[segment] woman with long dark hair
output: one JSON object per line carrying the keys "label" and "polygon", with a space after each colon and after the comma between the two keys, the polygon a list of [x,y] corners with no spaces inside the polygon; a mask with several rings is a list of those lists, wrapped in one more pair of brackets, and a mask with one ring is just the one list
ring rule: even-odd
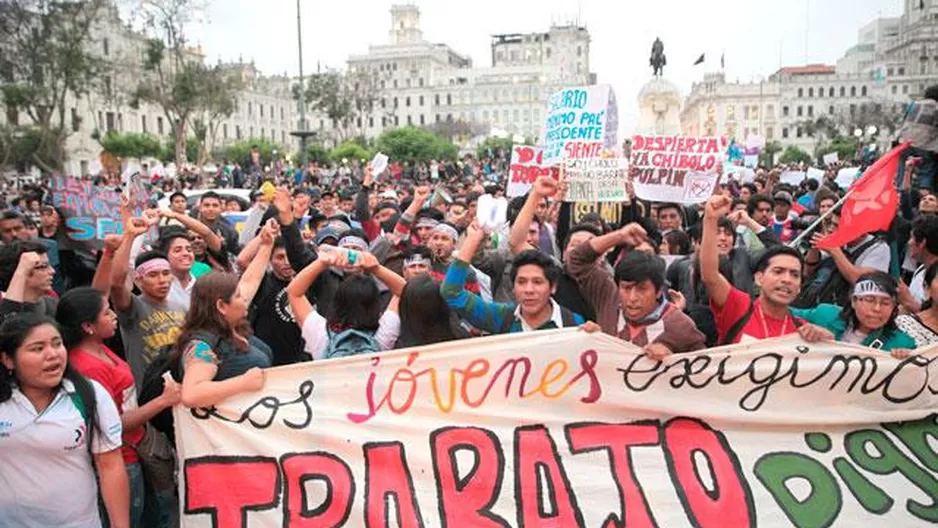
{"label": "woman with long dark hair", "polygon": [[129,497],[127,472],[121,454],[121,422],[114,403],[101,385],[82,376],[68,364],[66,347],[54,321],[42,315],[24,313],[12,317],[0,327],[0,418],[0,491],[0,526],[63,526],[89,528],[101,526],[98,504],[98,489],[112,527],[129,527]]}
{"label": "woman with long dark hair", "polygon": [[829,304],[821,304],[811,309],[792,309],[793,315],[830,332],[837,341],[856,344],[886,351],[890,351],[915,348],[915,341],[895,325],[898,312],[898,287],[895,279],[884,272],[877,271],[861,275],[854,286],[849,303],[845,307]]}
{"label": "woman with long dark hair", "polygon": [[251,292],[243,291],[238,276],[226,273],[212,272],[199,278],[193,287],[191,305],[177,341],[177,353],[181,355],[184,372],[181,397],[183,405],[190,407],[210,407],[235,394],[260,390],[263,386],[264,376],[262,369],[271,366],[271,359],[265,350],[250,341],[247,320],[247,307],[256,290],[256,285]]}
{"label": "woman with long dark hair", "polygon": [[146,436],[145,423],[163,410],[180,402],[180,389],[178,384],[172,381],[166,382],[163,395],[138,408],[135,383],[129,364],[118,356],[105,345],[105,341],[113,337],[117,329],[117,316],[110,306],[107,297],[99,290],[87,286],[68,291],[59,301],[56,316],[68,354],[68,363],[82,375],[101,384],[116,404],[123,430],[123,442],[121,453],[126,466],[130,485],[130,519],[132,527],[139,525],[143,512],[145,493],[144,475],[136,448]]}
{"label": "woman with long dark hair", "polygon": [[395,348],[404,348],[416,346],[422,346],[469,337],[468,333],[463,330],[445,300],[441,297],[439,285],[432,280],[428,275],[424,274],[409,281],[404,288],[400,301],[401,332]]}

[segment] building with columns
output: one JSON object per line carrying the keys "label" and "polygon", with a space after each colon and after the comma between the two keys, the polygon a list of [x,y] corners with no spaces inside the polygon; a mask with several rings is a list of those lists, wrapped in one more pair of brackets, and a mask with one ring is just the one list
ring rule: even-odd
{"label": "building with columns", "polygon": [[[835,65],[817,64],[782,68],[766,78],[750,82],[728,82],[722,72],[705,74],[703,81],[694,83],[681,112],[682,132],[691,135],[724,135],[742,140],[754,135],[813,152],[821,138],[809,134],[810,124],[824,116],[849,135],[855,127],[865,128],[874,123],[898,124],[905,105],[923,94],[927,85],[938,82],[938,0],[906,0],[903,16],[877,19],[859,30],[857,43],[848,49]],[[888,129],[876,139],[881,143],[889,143]]]}
{"label": "building with columns", "polygon": [[567,86],[595,83],[595,75],[590,72],[589,59],[590,36],[586,29],[578,25],[553,26],[545,33],[494,35],[491,42],[491,66],[476,67],[468,56],[459,53],[447,45],[426,41],[420,28],[420,10],[414,5],[396,5],[391,7],[391,26],[387,43],[370,45],[367,54],[350,56],[348,60],[348,75],[351,80],[359,76],[377,84],[380,111],[360,125],[366,137],[375,137],[388,128],[411,125],[429,126],[459,123],[479,131],[499,130],[536,140],[541,136],[547,99],[555,91]]}

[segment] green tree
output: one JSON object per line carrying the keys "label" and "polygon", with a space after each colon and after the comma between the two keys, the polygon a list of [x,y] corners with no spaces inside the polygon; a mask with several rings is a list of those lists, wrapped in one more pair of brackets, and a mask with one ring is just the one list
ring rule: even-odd
{"label": "green tree", "polygon": [[[29,163],[51,172],[61,169],[65,160],[64,144],[69,134],[70,123],[66,123],[66,98],[79,99],[93,88],[105,69],[105,64],[92,53],[92,27],[108,4],[107,0],[87,0],[80,2],[62,2],[50,0],[4,0],[0,5],[0,95],[10,126],[3,142],[7,151],[5,157],[15,157],[28,152]],[[20,114],[27,116],[31,123],[19,123]]]}
{"label": "green tree", "polygon": [[[187,149],[186,140],[190,126],[200,113],[211,106],[206,99],[220,89],[213,83],[221,73],[204,65],[201,56],[191,48],[184,31],[200,12],[203,6],[196,0],[141,0],[136,14],[143,18],[145,27],[152,36],[146,43],[143,60],[144,74],[135,93],[135,103],[143,101],[160,106],[175,136],[174,155],[176,164],[181,165],[186,161]],[[199,135],[208,138],[208,122],[203,120]],[[197,149],[194,161],[200,156]]]}
{"label": "green tree", "polygon": [[236,142],[229,146],[226,151],[226,158],[233,163],[240,163],[243,167],[250,158],[251,151],[253,147],[257,147],[260,155],[260,160],[262,165],[269,165],[276,159],[280,158],[284,152],[283,147],[267,138],[248,138],[248,139]]}
{"label": "green tree", "polygon": [[789,145],[780,156],[780,163],[785,164],[791,164],[804,162],[807,163],[811,163],[813,158],[810,154],[795,146]]}
{"label": "green tree", "polygon": [[774,164],[774,155],[783,151],[782,145],[776,141],[768,141],[760,153],[759,161],[760,165],[767,167],[772,167]]}
{"label": "green tree", "polygon": [[123,133],[111,130],[98,139],[104,150],[119,159],[132,158],[140,159],[152,157],[157,158],[163,156],[163,148],[159,138],[151,134],[128,132]]}
{"label": "green tree", "polygon": [[355,159],[360,160],[364,159],[367,160],[371,158],[372,154],[358,142],[354,141],[346,141],[333,149],[329,154],[329,158],[334,162],[340,162],[344,159],[350,160]]}
{"label": "green tree", "polygon": [[321,165],[327,164],[329,161],[329,151],[319,144],[315,143],[311,143],[307,145],[306,154],[308,162],[315,162]]}
{"label": "green tree", "polygon": [[852,136],[840,136],[820,148],[818,152],[818,162],[821,163],[825,155],[836,152],[841,161],[851,160],[855,158],[858,150],[858,140]]}
{"label": "green tree", "polygon": [[376,143],[377,150],[386,154],[394,161],[406,161],[410,163],[428,161],[434,159],[455,159],[459,153],[456,146],[425,130],[413,127],[406,127],[387,131],[377,138]]}
{"label": "green tree", "polygon": [[294,86],[293,91],[294,99],[298,100],[302,97],[312,110],[325,114],[328,118],[336,123],[336,139],[341,142],[359,136],[364,136],[370,119],[382,120],[394,115],[395,105],[384,97],[384,86],[391,83],[389,74],[363,70],[349,73],[345,76],[335,70],[313,74],[308,78],[304,87]]}
{"label": "green tree", "polygon": [[[46,131],[37,126],[19,126],[15,127],[0,125],[0,167],[10,166],[20,172],[26,172],[31,165],[37,165],[37,159],[42,160],[64,159],[64,143],[58,140],[59,130]],[[44,137],[49,134],[53,137]]]}
{"label": "green tree", "polygon": [[510,157],[511,151],[513,147],[513,142],[511,138],[500,138],[495,136],[486,138],[484,142],[477,148],[477,159],[482,159],[490,156],[489,152],[496,156],[506,156]]}
{"label": "green tree", "polygon": [[201,107],[199,113],[193,118],[191,123],[193,134],[199,145],[197,160],[198,167],[204,165],[215,146],[218,129],[222,121],[230,117],[237,108],[236,92],[242,87],[238,79],[218,66],[207,70],[202,82],[201,93]]}

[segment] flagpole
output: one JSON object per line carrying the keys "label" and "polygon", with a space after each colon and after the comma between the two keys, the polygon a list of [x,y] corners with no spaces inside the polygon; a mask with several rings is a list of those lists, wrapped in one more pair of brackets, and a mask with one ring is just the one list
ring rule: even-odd
{"label": "flagpole", "polygon": [[814,230],[839,207],[853,194],[854,190],[849,190],[845,195],[826,212],[818,218],[794,240],[787,245],[790,247],[797,247],[800,242],[810,233]]}

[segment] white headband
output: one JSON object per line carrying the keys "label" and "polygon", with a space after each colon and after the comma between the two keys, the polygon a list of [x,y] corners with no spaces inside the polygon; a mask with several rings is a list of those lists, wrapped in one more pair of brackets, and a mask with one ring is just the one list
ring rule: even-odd
{"label": "white headband", "polygon": [[417,253],[408,258],[404,262],[404,267],[409,267],[417,265],[425,265],[430,266],[430,261],[424,258],[422,254]]}
{"label": "white headband", "polygon": [[441,223],[433,227],[433,232],[438,232],[446,235],[453,239],[454,241],[458,240],[459,236],[455,228],[449,225]]}
{"label": "white headband", "polygon": [[888,293],[879,285],[875,282],[867,279],[858,282],[855,286],[853,292],[853,297],[870,296],[876,296],[888,298],[894,297]]}
{"label": "white headband", "polygon": [[350,247],[364,251],[368,251],[368,246],[367,242],[363,239],[359,237],[355,236],[346,236],[339,241],[338,246],[344,248]]}

